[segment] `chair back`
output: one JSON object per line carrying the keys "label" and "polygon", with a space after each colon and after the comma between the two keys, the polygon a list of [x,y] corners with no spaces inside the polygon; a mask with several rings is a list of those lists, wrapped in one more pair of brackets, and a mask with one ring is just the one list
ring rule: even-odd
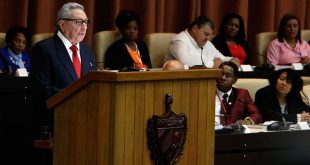
{"label": "chair back", "polygon": [[177,33],[149,33],[151,34],[147,34],[144,40],[148,48],[151,61],[153,69],[154,68],[160,68],[162,67],[164,63],[164,59],[168,49],[169,44],[171,40],[176,34]]}
{"label": "chair back", "polygon": [[94,43],[93,41],[95,55],[96,57],[97,67],[99,67],[103,68],[104,64],[105,56],[107,50],[110,45],[121,38],[123,36],[117,31],[107,30],[109,31],[103,31],[97,32],[94,36]]}
{"label": "chair back", "polygon": [[270,42],[276,38],[277,38],[277,32],[262,32],[257,34],[255,40],[255,50],[254,59],[253,57],[254,61],[252,62],[258,66],[262,64],[266,63],[267,55],[267,50],[270,43]]}
{"label": "chair back", "polygon": [[35,47],[33,46],[38,42],[51,37],[55,34],[53,33],[40,33],[33,35],[31,38],[31,47]]}
{"label": "chair back", "polygon": [[0,33],[0,48],[4,48],[6,45],[5,41],[5,37],[6,33]]}
{"label": "chair back", "polygon": [[308,42],[310,39],[310,29],[304,29],[306,30],[301,30],[301,38],[306,41]]}

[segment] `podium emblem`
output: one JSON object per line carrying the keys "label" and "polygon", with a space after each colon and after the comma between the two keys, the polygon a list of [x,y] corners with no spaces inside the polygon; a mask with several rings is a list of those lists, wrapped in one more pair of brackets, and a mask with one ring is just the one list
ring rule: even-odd
{"label": "podium emblem", "polygon": [[166,109],[165,113],[161,116],[154,115],[148,122],[147,135],[148,133],[148,146],[151,151],[151,157],[155,162],[156,165],[171,165],[175,164],[178,160],[183,151],[183,147],[186,140],[187,124],[187,119],[185,114],[181,114],[177,115],[172,110],[171,105],[173,101],[173,98],[171,94],[165,94],[165,103]]}

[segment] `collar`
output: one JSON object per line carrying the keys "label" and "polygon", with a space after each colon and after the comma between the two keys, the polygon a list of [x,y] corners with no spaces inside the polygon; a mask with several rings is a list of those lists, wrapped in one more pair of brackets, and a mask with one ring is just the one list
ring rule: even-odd
{"label": "collar", "polygon": [[[292,49],[295,49],[300,47],[300,43],[299,40],[297,40],[295,48]],[[283,39],[283,41],[286,46],[291,49],[291,48],[285,39]]]}
{"label": "collar", "polygon": [[[57,34],[60,39],[61,39],[64,44],[66,48],[70,50],[70,47],[73,45],[67,40],[69,39],[65,38],[65,36],[59,31],[58,30]],[[78,42],[76,45],[78,49],[79,51],[80,49],[79,43]]]}
{"label": "collar", "polygon": [[[217,87],[217,93],[220,98],[222,98],[225,93],[219,90]],[[226,93],[227,95],[228,93],[228,98],[229,98],[232,92],[232,88],[227,92]]]}
{"label": "collar", "polygon": [[9,55],[10,60],[14,63],[18,63],[20,58],[21,60],[22,58],[22,53],[16,55],[8,46],[7,50],[9,51],[7,51]]}

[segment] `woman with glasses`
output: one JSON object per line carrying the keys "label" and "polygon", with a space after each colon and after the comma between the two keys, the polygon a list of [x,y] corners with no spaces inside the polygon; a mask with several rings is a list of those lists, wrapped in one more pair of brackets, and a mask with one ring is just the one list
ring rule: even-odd
{"label": "woman with glasses", "polygon": [[309,44],[305,41],[301,39],[301,32],[300,21],[297,16],[296,16],[292,14],[287,14],[282,17],[282,18],[279,25],[277,33],[278,33],[278,37],[270,43],[269,47],[267,51],[267,62],[275,66],[278,65],[291,65],[292,63],[296,63],[309,64],[310,62],[310,48]]}
{"label": "woman with glasses", "polygon": [[220,28],[219,34],[212,39],[213,44],[223,55],[231,57],[235,57],[239,59],[239,63],[242,64],[250,64],[251,62],[251,58],[250,60],[251,54],[250,49],[246,40],[245,39],[245,35],[244,22],[241,16],[235,13],[228,13],[223,19]]}
{"label": "woman with glasses", "polygon": [[25,50],[29,36],[27,29],[23,27],[15,26],[16,27],[11,27],[7,32],[5,37],[6,47],[0,49],[0,73],[3,74],[13,74],[15,73],[17,69],[26,69],[28,73],[30,69],[30,60],[29,56]]}
{"label": "woman with glasses", "polygon": [[104,63],[105,68],[114,70],[125,71],[133,69],[136,70],[146,70],[151,68],[151,63],[147,46],[143,42],[138,40],[138,35],[140,22],[136,14],[132,11],[121,10],[119,13],[115,21],[117,27],[122,35],[121,39],[113,43],[108,49],[105,56],[105,65]]}
{"label": "woman with glasses", "polygon": [[280,120],[283,115],[287,120],[295,123],[298,121],[305,121],[310,122],[310,117],[309,110],[310,112],[310,107],[305,104],[302,99],[300,92],[303,87],[303,81],[299,75],[295,71],[291,69],[283,69],[274,72],[269,79],[269,85],[260,89],[256,92],[255,99],[255,103],[261,112],[264,121],[276,120]]}

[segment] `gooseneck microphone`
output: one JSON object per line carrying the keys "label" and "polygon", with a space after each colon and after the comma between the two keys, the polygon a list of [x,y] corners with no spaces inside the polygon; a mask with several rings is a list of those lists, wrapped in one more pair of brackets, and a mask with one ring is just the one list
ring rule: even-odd
{"label": "gooseneck microphone", "polygon": [[203,47],[201,47],[201,56],[202,66],[206,68],[206,66],[203,60]]}
{"label": "gooseneck microphone", "polygon": [[265,111],[280,119],[282,121],[278,121],[267,126],[267,130],[288,130],[290,126],[290,124],[288,124],[283,114],[272,110],[269,108],[264,107],[261,109],[267,110]]}
{"label": "gooseneck microphone", "polygon": [[[225,133],[244,133],[245,129],[240,123],[237,117],[237,116],[232,115],[218,114],[220,115],[216,115],[214,116],[220,117],[224,117],[225,119],[229,118],[233,118],[231,119],[236,120],[236,122],[232,124],[224,126],[223,129],[225,129]],[[218,131],[217,133],[219,133]],[[231,131],[228,131],[229,130]]]}

